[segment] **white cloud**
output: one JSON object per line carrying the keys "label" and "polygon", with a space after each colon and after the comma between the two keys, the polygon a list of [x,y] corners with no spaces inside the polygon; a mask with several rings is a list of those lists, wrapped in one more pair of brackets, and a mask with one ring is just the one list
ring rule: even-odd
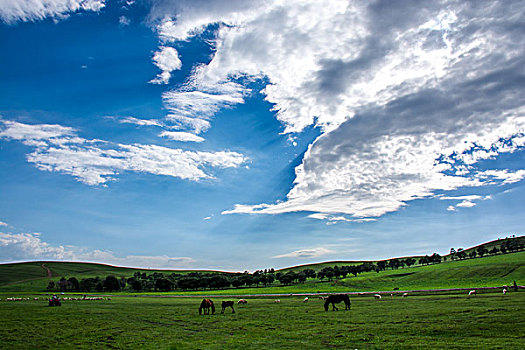
{"label": "white cloud", "polygon": [[335,253],[335,251],[330,250],[323,247],[307,249],[298,250],[288,253],[272,257],[275,258],[316,258],[320,256],[326,255]]}
{"label": "white cloud", "polygon": [[125,26],[129,26],[131,22],[130,19],[125,16],[121,16],[120,18],[119,16],[119,25],[124,27]]}
{"label": "white cloud", "polygon": [[8,226],[8,224],[4,222],[0,221],[0,226]]}
{"label": "white cloud", "polygon": [[3,121],[5,128],[0,131],[0,138],[18,140],[29,146],[34,147],[34,151],[27,156],[28,161],[35,164],[40,170],[70,174],[80,181],[89,185],[99,185],[114,180],[120,171],[130,171],[175,177],[195,181],[214,177],[206,172],[207,167],[227,168],[240,166],[246,161],[245,157],[235,152],[196,152],[151,145],[132,144],[134,145],[114,144],[98,140],[89,140],[78,137],[73,129],[55,125],[30,125],[9,121]]}
{"label": "white cloud", "polygon": [[122,123],[126,123],[133,124],[141,126],[155,126],[162,127],[166,126],[160,121],[155,119],[141,119],[133,117],[126,117],[122,118],[118,118],[119,122]]}
{"label": "white cloud", "polygon": [[[296,172],[294,184],[285,201],[274,204],[238,205],[224,213],[259,213],[274,214],[298,211],[349,215],[357,218],[376,217],[403,207],[411,200],[432,196],[438,191],[519,181],[525,177],[524,170],[479,170],[476,165],[482,160],[494,160],[501,154],[523,150],[525,129],[525,100],[522,81],[525,52],[525,36],[512,29],[519,27],[524,10],[519,1],[482,3],[475,5],[444,1],[428,1],[423,4],[398,6],[394,3],[371,4],[342,1],[291,1],[251,3],[240,10],[230,12],[181,3],[175,10],[174,20],[163,22],[158,31],[165,40],[184,40],[214,23],[222,23],[216,34],[214,57],[209,64],[198,67],[191,79],[192,95],[176,90],[165,94],[178,98],[166,99],[179,114],[197,115],[202,112],[209,118],[221,106],[199,97],[198,90],[205,97],[211,87],[219,89],[227,83],[236,83],[235,94],[246,93],[238,78],[251,80],[263,77],[269,82],[263,91],[288,133],[299,132],[311,124],[321,127],[324,133],[310,146]],[[509,25],[501,27],[502,18]]]}
{"label": "white cloud", "polygon": [[338,222],[355,222],[360,223],[376,221],[377,220],[372,218],[350,219],[344,216],[335,216],[323,213],[314,213],[309,215],[308,214],[308,218],[327,221],[327,224],[330,225],[336,224]]}
{"label": "white cloud", "polygon": [[158,74],[156,78],[150,81],[151,83],[158,84],[168,84],[172,71],[181,69],[182,63],[179,58],[177,50],[172,47],[162,46],[159,51],[155,52],[153,59],[154,63],[162,72]]}
{"label": "white cloud", "polygon": [[466,195],[462,196],[442,196],[438,198],[441,200],[469,200],[467,201],[479,200],[483,198],[482,196],[478,195]]}
{"label": "white cloud", "polygon": [[5,22],[10,24],[19,21],[32,21],[41,20],[47,17],[58,18],[58,19],[66,17],[68,14],[83,10],[84,11],[93,11],[97,12],[105,7],[105,0],[18,0],[0,0],[0,18]]}
{"label": "white cloud", "polygon": [[451,205],[447,207],[447,211],[456,211],[456,208],[452,205]]}
{"label": "white cloud", "polygon": [[180,115],[169,114],[165,117],[167,121],[174,124],[171,128],[178,129],[186,129],[192,131],[197,134],[207,131],[211,127],[211,123],[207,120],[201,118],[195,117],[188,117]]}
{"label": "white cloud", "polygon": [[152,268],[191,268],[196,262],[192,257],[170,257],[165,255],[157,256],[152,256],[130,255],[122,257],[115,255],[113,252],[105,250],[94,250],[82,247],[66,245],[53,245],[41,240],[38,234],[22,233],[16,234],[0,232],[0,259],[5,262],[36,260],[75,261],[103,263],[121,266]]}
{"label": "white cloud", "polygon": [[175,141],[188,142],[203,142],[204,138],[201,137],[191,133],[185,132],[179,132],[165,131],[161,133],[160,132],[159,136],[168,138]]}
{"label": "white cloud", "polygon": [[468,200],[464,200],[456,205],[457,207],[468,208],[476,206],[476,203],[472,202]]}

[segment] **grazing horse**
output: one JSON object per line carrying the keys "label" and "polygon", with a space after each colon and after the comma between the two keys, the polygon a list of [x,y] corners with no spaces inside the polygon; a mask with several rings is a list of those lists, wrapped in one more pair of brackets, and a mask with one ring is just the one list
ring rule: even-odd
{"label": "grazing horse", "polygon": [[222,306],[221,314],[223,314],[225,310],[227,307],[231,307],[232,311],[232,313],[235,313],[234,306],[234,301],[222,301],[221,307]]}
{"label": "grazing horse", "polygon": [[200,305],[199,310],[199,315],[201,315],[203,310],[204,310],[204,314],[210,314],[210,308],[213,315],[215,311],[215,307],[213,301],[209,299],[203,299]]}
{"label": "grazing horse", "polygon": [[347,294],[334,294],[328,296],[324,304],[325,311],[328,311],[329,305],[331,302],[334,311],[339,309],[335,306],[335,303],[345,302],[345,310],[350,310],[351,304],[349,297]]}

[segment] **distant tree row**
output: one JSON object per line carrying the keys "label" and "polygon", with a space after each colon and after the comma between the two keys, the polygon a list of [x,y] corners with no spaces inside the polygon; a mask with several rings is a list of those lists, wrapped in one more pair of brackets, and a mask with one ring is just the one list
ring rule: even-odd
{"label": "distant tree row", "polygon": [[[128,278],[124,277],[118,278],[114,276],[87,278],[79,280],[73,276],[68,279],[63,277],[57,282],[50,281],[47,290],[53,291],[102,292],[112,292],[126,290],[141,292],[158,291],[222,289],[229,288],[255,287],[272,285],[276,281],[283,285],[303,283],[309,279],[330,280],[356,276],[361,273],[374,271],[378,273],[388,269],[394,270],[412,266],[416,264],[425,265],[440,263],[447,258],[442,258],[438,253],[418,258],[397,258],[375,262],[365,262],[361,264],[325,267],[318,271],[309,268],[299,271],[277,272],[273,269],[258,270],[252,273],[225,273],[217,272],[209,273],[193,272],[185,274],[179,273],[164,274],[159,272],[148,274],[144,272],[135,272],[133,276]],[[481,257],[491,254],[502,254],[519,251],[525,249],[525,237],[513,237],[502,240],[498,247],[494,246],[489,250],[484,244],[467,252],[461,248],[449,250],[451,260]]]}
{"label": "distant tree row", "polygon": [[457,248],[459,249],[451,248],[450,251],[450,258],[453,260],[457,259],[462,260],[469,258],[473,258],[482,257],[486,255],[491,255],[504,254],[508,253],[517,252],[525,249],[525,237],[513,237],[502,240],[499,247],[493,246],[490,250],[484,245],[479,246],[467,253],[463,248]]}
{"label": "distant tree row", "polygon": [[245,286],[249,287],[262,285],[266,286],[271,284],[275,281],[274,268],[265,271],[259,270],[251,274],[247,272],[234,274],[230,273],[206,273],[194,272],[186,274],[180,274],[174,273],[167,275],[157,272],[150,274],[135,272],[134,276],[128,278],[124,277],[118,278],[111,275],[104,278],[97,277],[81,279],[80,281],[74,277],[67,279],[63,276],[58,282],[50,281],[46,290],[53,291],[104,292],[113,292],[126,289],[136,291],[168,291],[177,290],[222,289],[231,287],[238,288]]}

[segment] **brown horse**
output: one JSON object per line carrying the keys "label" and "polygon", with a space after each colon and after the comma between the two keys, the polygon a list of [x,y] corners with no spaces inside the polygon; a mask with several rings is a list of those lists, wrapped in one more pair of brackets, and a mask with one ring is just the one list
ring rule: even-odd
{"label": "brown horse", "polygon": [[232,313],[235,313],[234,306],[234,302],[232,301],[222,301],[222,305],[221,303],[222,309],[221,313],[222,315],[227,307],[231,307],[232,311]]}
{"label": "brown horse", "polygon": [[351,305],[349,297],[347,294],[334,294],[328,296],[324,304],[325,311],[328,311],[329,305],[331,302],[334,311],[339,309],[335,306],[335,303],[345,302],[345,310],[350,310]]}
{"label": "brown horse", "polygon": [[214,304],[212,300],[208,299],[203,299],[200,305],[199,310],[199,315],[201,315],[203,310],[204,310],[204,314],[210,314],[210,307],[211,309],[211,313],[214,314],[215,310]]}

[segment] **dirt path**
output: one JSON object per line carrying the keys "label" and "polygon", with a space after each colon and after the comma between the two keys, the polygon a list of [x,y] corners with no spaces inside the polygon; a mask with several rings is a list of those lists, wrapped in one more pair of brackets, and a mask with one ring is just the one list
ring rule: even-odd
{"label": "dirt path", "polygon": [[42,263],[41,267],[45,269],[47,272],[47,277],[53,277],[53,275],[50,269],[46,266],[45,267],[45,263]]}

